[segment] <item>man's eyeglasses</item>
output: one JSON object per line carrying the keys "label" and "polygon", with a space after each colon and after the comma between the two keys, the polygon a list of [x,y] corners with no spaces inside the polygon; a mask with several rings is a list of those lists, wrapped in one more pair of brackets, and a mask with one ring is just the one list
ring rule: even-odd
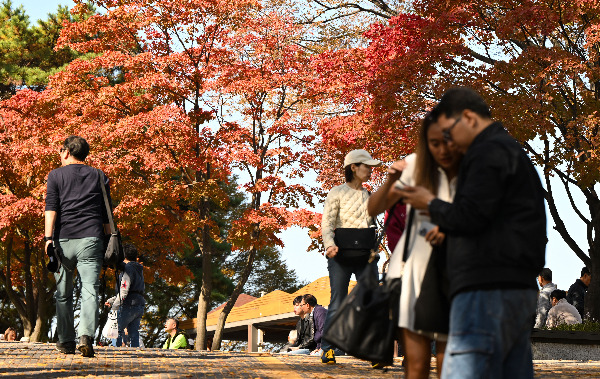
{"label": "man's eyeglasses", "polygon": [[67,150],[65,147],[62,147],[59,149],[60,153],[61,153]]}
{"label": "man's eyeglasses", "polygon": [[457,124],[461,119],[462,116],[459,116],[452,125],[448,128],[442,131],[443,137],[446,142],[448,142],[452,141],[452,137],[451,132],[452,130]]}

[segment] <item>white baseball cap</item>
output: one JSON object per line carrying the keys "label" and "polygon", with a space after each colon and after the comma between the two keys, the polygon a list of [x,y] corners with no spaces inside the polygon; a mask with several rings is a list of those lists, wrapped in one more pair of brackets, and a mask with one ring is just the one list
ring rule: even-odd
{"label": "white baseball cap", "polygon": [[369,153],[365,150],[361,149],[357,149],[349,152],[344,159],[344,167],[349,166],[347,165],[361,163],[370,166],[380,166],[382,163],[378,160],[373,159]]}

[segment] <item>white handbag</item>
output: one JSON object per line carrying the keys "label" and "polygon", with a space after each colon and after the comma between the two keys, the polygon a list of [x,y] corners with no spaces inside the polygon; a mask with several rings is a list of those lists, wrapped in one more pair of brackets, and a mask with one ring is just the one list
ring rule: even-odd
{"label": "white handbag", "polygon": [[102,331],[102,336],[103,336],[108,339],[113,339],[118,337],[118,315],[116,310],[111,310],[108,315],[108,319]]}

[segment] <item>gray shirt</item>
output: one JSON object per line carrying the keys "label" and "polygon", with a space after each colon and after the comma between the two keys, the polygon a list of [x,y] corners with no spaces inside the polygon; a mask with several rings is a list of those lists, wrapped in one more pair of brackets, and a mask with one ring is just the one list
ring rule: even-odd
{"label": "gray shirt", "polygon": [[557,289],[557,286],[553,283],[548,283],[541,288],[538,295],[538,299],[537,304],[535,328],[543,328],[546,324],[546,320],[548,312],[552,306],[550,296],[553,291]]}

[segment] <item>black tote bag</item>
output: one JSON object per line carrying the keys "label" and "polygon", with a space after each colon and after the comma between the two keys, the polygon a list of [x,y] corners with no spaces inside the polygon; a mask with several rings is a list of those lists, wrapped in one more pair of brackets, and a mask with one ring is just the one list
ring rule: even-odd
{"label": "black tote bag", "polygon": [[[373,270],[366,269],[360,277],[357,284],[345,299],[337,311],[323,337],[333,345],[358,358],[389,365],[393,364],[393,351],[401,285],[400,279],[380,282],[374,275]],[[407,241],[410,233],[414,211],[410,212],[407,227]],[[404,260],[406,257],[407,243],[405,243]],[[373,250],[372,257],[378,253]]]}

